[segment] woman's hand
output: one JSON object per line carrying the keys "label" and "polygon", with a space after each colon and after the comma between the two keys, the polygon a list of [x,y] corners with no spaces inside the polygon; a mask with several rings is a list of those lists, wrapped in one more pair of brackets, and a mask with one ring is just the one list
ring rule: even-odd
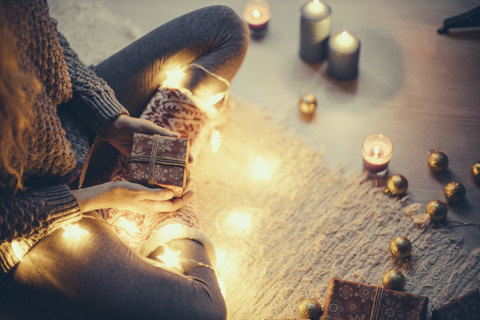
{"label": "woman's hand", "polygon": [[192,196],[192,192],[187,192],[180,198],[173,198],[173,191],[161,188],[150,188],[134,183],[126,181],[113,181],[87,188],[72,191],[80,205],[82,212],[105,208],[115,208],[127,210],[143,214],[148,214],[164,212],[173,212],[182,207],[185,203]]}
{"label": "woman's hand", "polygon": [[130,154],[132,147],[133,133],[154,134],[159,134],[165,136],[178,137],[178,135],[167,129],[161,127],[150,121],[145,119],[135,118],[123,114],[114,119],[106,128],[104,132],[104,138],[123,154],[127,156]]}

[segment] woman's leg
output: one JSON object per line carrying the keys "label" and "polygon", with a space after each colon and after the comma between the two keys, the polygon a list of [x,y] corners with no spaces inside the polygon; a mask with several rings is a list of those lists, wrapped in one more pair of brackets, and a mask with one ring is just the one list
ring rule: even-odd
{"label": "woman's leg", "polygon": [[[184,266],[186,275],[174,273],[157,266],[150,260],[142,257],[131,250],[98,218],[84,218],[79,223],[80,227],[89,232],[78,239],[65,238],[61,229],[42,239],[23,259],[6,280],[7,291],[51,311],[76,318],[80,315],[88,319],[224,319],[226,311],[224,302],[213,269],[196,264]],[[209,265],[211,264],[204,248],[197,242],[187,239],[170,241],[169,247],[173,250],[181,251],[183,259],[196,261]]]}
{"label": "woman's leg", "polygon": [[[195,11],[175,19],[159,27],[133,43],[95,67],[95,72],[106,81],[113,88],[119,101],[130,111],[132,116],[138,117],[166,76],[165,72],[177,66],[184,67],[192,63],[198,64],[210,71],[230,81],[238,70],[244,58],[248,43],[248,31],[243,21],[230,8],[223,6],[212,6]],[[192,68],[186,71],[186,78],[185,87],[195,93],[204,85],[202,80],[209,81],[204,71],[196,68]]]}
{"label": "woman's leg", "polygon": [[[245,24],[232,9],[224,6],[213,6],[198,10],[180,17],[157,28],[98,65],[94,70],[101,77],[113,88],[118,99],[130,112],[132,116],[138,117],[166,77],[166,72],[178,66],[185,68],[184,87],[190,90],[196,95],[200,96],[206,91],[222,91],[226,89],[222,83],[199,68],[187,67],[194,63],[230,81],[238,70],[245,56],[249,39],[249,31]],[[105,142],[95,148],[86,181],[86,186],[105,181],[111,173],[105,170],[116,160],[117,151]]]}

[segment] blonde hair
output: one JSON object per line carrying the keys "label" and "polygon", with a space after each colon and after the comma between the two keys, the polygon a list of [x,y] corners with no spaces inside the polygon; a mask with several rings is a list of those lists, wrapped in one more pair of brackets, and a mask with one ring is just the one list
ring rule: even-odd
{"label": "blonde hair", "polygon": [[3,6],[0,2],[0,39],[1,43],[0,50],[0,165],[1,174],[0,187],[8,190],[12,190],[16,191],[23,188],[23,183],[22,179],[25,166],[25,155],[27,151],[23,141],[23,139],[30,129],[29,125],[33,112],[33,100],[40,88],[40,82],[34,75],[26,73],[20,69],[19,65],[16,38],[8,26],[5,11]]}

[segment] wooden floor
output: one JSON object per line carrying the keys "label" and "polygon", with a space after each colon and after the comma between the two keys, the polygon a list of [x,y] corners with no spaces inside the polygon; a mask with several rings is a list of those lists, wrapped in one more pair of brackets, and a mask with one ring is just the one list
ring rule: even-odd
{"label": "wooden floor", "polygon": [[[299,58],[299,9],[303,1],[291,1],[271,0],[273,12],[266,37],[260,40],[252,40],[245,62],[232,84],[232,90],[235,96],[264,108],[275,119],[294,131],[315,149],[325,148],[325,161],[333,166],[341,162],[347,170],[362,170],[361,149],[362,140],[371,133],[383,133],[393,140],[394,150],[389,173],[400,173],[408,179],[410,200],[422,203],[422,210],[430,200],[444,200],[443,188],[450,181],[459,181],[466,187],[467,197],[461,204],[449,206],[448,219],[469,223],[480,223],[480,187],[474,184],[470,176],[470,168],[474,162],[480,161],[480,29],[453,32],[449,35],[439,36],[436,31],[442,24],[444,19],[464,12],[480,5],[478,0],[453,1],[449,0],[333,0],[327,1],[332,9],[332,33],[347,29],[361,39],[360,70],[358,78],[347,82],[337,82],[326,74],[326,63],[308,65]],[[106,0],[107,6],[118,15],[127,18],[145,32],[181,14],[210,4],[226,4],[241,15],[243,2],[236,0],[212,1],[177,0],[173,1],[139,0],[134,2],[127,0]],[[297,104],[299,97],[306,93],[313,93],[319,102],[316,118],[310,123],[303,122],[298,114]],[[426,163],[429,150],[439,148],[448,155],[450,163],[448,172],[437,176],[429,170]],[[473,226],[451,229],[463,235],[465,247],[470,249],[480,247],[480,230]]]}

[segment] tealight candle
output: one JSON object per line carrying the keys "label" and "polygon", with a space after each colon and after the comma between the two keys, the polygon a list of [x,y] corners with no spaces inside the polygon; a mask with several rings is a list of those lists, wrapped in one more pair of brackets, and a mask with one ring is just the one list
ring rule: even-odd
{"label": "tealight candle", "polygon": [[334,78],[338,80],[348,80],[354,78],[358,75],[358,67],[360,48],[360,41],[351,33],[347,31],[343,31],[331,37],[329,41],[328,52],[328,73]]}
{"label": "tealight candle", "polygon": [[331,8],[325,3],[318,0],[313,0],[306,3],[301,7],[300,36],[300,57],[307,62],[321,62],[326,58],[328,38],[330,33],[331,21]]}
{"label": "tealight candle", "polygon": [[380,177],[385,176],[388,170],[388,165],[392,156],[393,146],[391,140],[387,137],[381,134],[372,134],[367,137],[363,142],[362,148],[362,152],[364,167],[369,173]]}
{"label": "tealight candle", "polygon": [[271,8],[270,3],[266,0],[247,0],[244,5],[243,17],[249,26],[252,36],[259,37],[265,35],[271,15]]}
{"label": "tealight candle", "polygon": [[299,110],[301,115],[304,120],[308,121],[312,120],[314,115],[315,115],[317,105],[317,101],[314,95],[312,94],[307,94],[303,96],[302,96],[299,101]]}

